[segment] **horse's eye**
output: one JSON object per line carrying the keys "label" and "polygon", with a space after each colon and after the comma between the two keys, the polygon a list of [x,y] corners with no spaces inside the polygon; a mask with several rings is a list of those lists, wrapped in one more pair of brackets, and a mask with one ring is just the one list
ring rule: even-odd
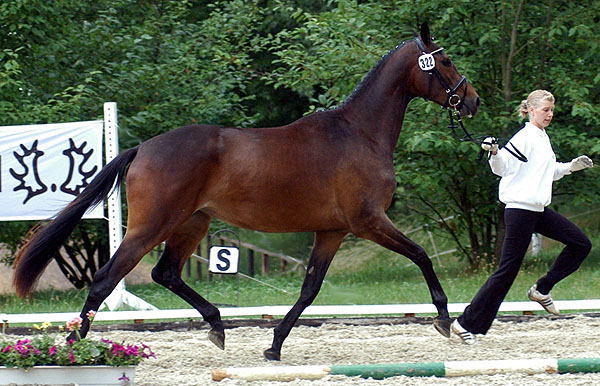
{"label": "horse's eye", "polygon": [[443,59],[445,60],[442,60],[442,64],[446,67],[450,67],[452,63],[451,60],[447,59]]}

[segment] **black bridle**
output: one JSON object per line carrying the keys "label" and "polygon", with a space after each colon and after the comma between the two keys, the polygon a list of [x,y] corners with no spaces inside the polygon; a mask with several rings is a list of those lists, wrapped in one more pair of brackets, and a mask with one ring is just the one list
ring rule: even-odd
{"label": "black bridle", "polygon": [[[489,136],[474,137],[471,133],[468,132],[463,123],[458,107],[466,97],[468,86],[468,81],[465,76],[461,76],[461,78],[454,87],[450,87],[448,83],[437,69],[433,60],[432,65],[421,69],[429,74],[429,80],[428,93],[425,100],[429,100],[431,92],[433,74],[436,76],[447,94],[447,98],[443,108],[447,110],[449,115],[450,123],[449,127],[452,131],[454,136],[458,138],[456,131],[458,127],[453,120],[455,115],[458,123],[464,134],[459,140],[463,142],[473,142],[482,145]],[[527,158],[511,143],[508,140],[502,147],[519,160],[523,162],[528,162]],[[418,37],[414,39],[423,56],[432,56],[442,51],[444,47],[441,47],[432,52],[428,52],[420,38]],[[464,89],[462,98],[458,95],[457,91],[464,83]],[[481,149],[478,159],[482,160],[485,151]],[[513,148],[512,150],[505,145],[510,144]],[[499,139],[494,139],[497,145]]]}
{"label": "black bridle", "polygon": [[[448,109],[449,107],[458,112],[458,107],[466,97],[468,85],[468,81],[465,76],[461,76],[461,78],[455,86],[451,87],[434,65],[429,69],[424,71],[428,72],[430,80],[426,100],[430,99],[432,81],[433,75],[436,75],[440,83],[444,89],[447,95],[447,98],[443,108]],[[430,55],[432,56],[444,49],[441,47],[434,51],[428,52],[418,36],[415,40],[417,45],[424,55]],[[464,84],[464,90],[462,98],[457,94],[458,89]]]}

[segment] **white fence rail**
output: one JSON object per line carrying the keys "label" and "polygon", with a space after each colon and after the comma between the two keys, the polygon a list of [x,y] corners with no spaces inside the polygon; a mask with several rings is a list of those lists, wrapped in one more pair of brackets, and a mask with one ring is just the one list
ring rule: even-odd
{"label": "white fence rail", "polygon": [[[431,304],[386,304],[382,305],[316,305],[310,306],[303,312],[302,316],[343,316],[380,315],[437,314],[436,308]],[[172,309],[170,310],[123,311],[101,311],[97,313],[95,321],[129,321],[182,319],[201,318],[200,314],[194,309]],[[15,324],[26,324],[48,322],[64,322],[79,315],[75,312],[66,312],[62,313],[8,314],[0,314],[0,323]],[[260,306],[256,307],[229,307],[219,308],[222,317],[243,317],[283,316],[290,310],[292,306]],[[590,299],[588,300],[575,300],[555,301],[556,306],[563,311],[600,311],[600,299]],[[525,302],[503,302],[500,308],[500,312],[523,312],[544,311],[538,303],[527,301]],[[448,305],[449,313],[461,313],[469,303],[452,303]]]}

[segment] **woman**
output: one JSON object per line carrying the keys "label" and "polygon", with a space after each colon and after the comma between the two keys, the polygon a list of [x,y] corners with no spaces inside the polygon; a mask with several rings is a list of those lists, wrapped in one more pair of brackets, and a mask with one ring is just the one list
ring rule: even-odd
{"label": "woman", "polygon": [[502,177],[499,186],[499,200],[506,204],[504,214],[506,229],[499,265],[477,293],[462,315],[453,322],[452,331],[466,344],[476,344],[476,334],[486,334],[494,319],[519,270],[532,236],[535,232],[563,243],[565,247],[556,259],[548,272],[533,285],[527,294],[530,299],[539,303],[549,312],[555,314],[559,313],[551,298],[550,291],[556,283],[577,270],[591,249],[591,243],[583,231],[566,218],[547,207],[551,201],[552,183],[566,175],[593,166],[592,160],[586,156],[581,156],[567,163],[557,162],[546,131],[553,117],[554,109],[554,97],[549,91],[535,90],[521,104],[519,113],[522,118],[529,117],[529,121],[512,137],[507,145],[499,150],[496,139],[490,137],[483,142],[482,148],[491,152],[489,163],[493,172]]}

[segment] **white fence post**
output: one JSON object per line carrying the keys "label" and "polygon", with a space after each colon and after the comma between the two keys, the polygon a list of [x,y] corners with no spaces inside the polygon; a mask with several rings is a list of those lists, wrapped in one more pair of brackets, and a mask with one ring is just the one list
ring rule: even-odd
{"label": "white fence post", "polygon": [[532,256],[537,256],[540,252],[542,248],[542,241],[543,237],[541,234],[537,233],[533,233],[531,239],[531,252]]}
{"label": "white fence post", "polygon": [[[111,258],[116,253],[122,240],[122,226],[121,195],[120,188],[118,185],[111,195],[107,198],[108,214],[109,240],[109,247]],[[117,106],[115,102],[108,102],[104,104],[104,128],[105,138],[106,160],[107,164],[115,158],[119,154],[118,135]],[[119,283],[115,289],[108,298],[102,304],[112,311],[125,304],[135,309],[144,310],[157,310],[157,308],[127,291],[123,279]]]}

